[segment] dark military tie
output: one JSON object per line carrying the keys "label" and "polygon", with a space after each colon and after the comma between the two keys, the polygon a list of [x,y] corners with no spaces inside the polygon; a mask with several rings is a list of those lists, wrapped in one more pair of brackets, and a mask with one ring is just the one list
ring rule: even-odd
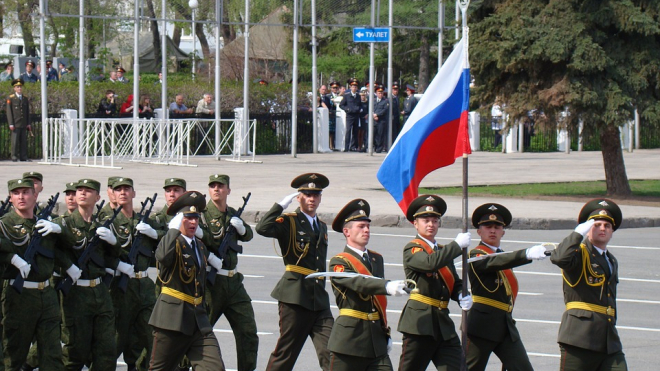
{"label": "dark military tie", "polygon": [[320,234],[319,233],[319,231],[318,222],[316,218],[314,218],[313,221],[313,230],[316,235]]}
{"label": "dark military tie", "polygon": [[607,271],[607,275],[610,276],[612,271],[612,267],[608,258],[607,255],[606,251],[603,251],[602,256],[605,260],[607,263],[607,267],[608,267]]}
{"label": "dark military tie", "polygon": [[368,251],[365,251],[362,256],[364,264],[371,273],[372,269],[372,266],[370,262],[369,256],[367,252]]}
{"label": "dark military tie", "polygon": [[193,237],[193,239],[191,241],[191,248],[193,249],[195,256],[195,263],[198,265],[196,266],[201,266],[201,260],[200,260],[196,242],[195,239],[195,237]]}

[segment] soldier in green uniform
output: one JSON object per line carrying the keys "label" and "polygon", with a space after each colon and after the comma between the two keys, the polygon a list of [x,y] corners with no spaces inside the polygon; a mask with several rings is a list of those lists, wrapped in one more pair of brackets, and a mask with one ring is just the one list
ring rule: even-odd
{"label": "soldier in green uniform", "polygon": [[562,269],[564,301],[566,306],[561,322],[558,335],[561,356],[560,371],[623,371],[628,369],[616,325],[617,318],[616,303],[619,264],[617,260],[607,247],[615,230],[621,226],[622,213],[617,204],[608,199],[601,198],[588,201],[581,210],[578,219],[579,224],[571,234],[565,238],[551,254],[551,262]]}
{"label": "soldier in green uniform", "polygon": [[43,190],[43,176],[42,174],[38,172],[31,171],[29,172],[24,172],[22,176],[23,176],[23,179],[29,179],[33,182],[34,186],[35,193],[37,198],[37,205],[38,203],[38,198],[40,194]]}
{"label": "soldier in green uniform", "polygon": [[[317,173],[307,173],[296,177],[290,185],[298,190],[275,205],[262,217],[255,229],[261,236],[277,238],[285,267],[285,272],[270,295],[278,301],[280,320],[280,335],[275,349],[271,354],[266,371],[292,370],[299,354],[308,336],[312,338],[321,368],[326,371],[330,369],[328,343],[333,324],[333,318],[330,310],[329,297],[325,289],[325,279],[308,280],[304,278],[309,274],[326,270],[326,263],[328,241],[326,224],[317,218],[317,210],[321,201],[321,191],[329,185],[328,177]],[[301,206],[292,213],[282,213],[290,205],[295,197]]]}
{"label": "soldier in green uniform", "polygon": [[103,227],[98,219],[92,220],[96,209],[95,205],[100,199],[100,183],[92,179],[80,179],[77,184],[77,197],[78,209],[68,216],[64,216],[55,220],[61,227],[60,244],[65,254],[65,267],[76,263],[96,234],[101,240],[90,260],[82,269],[82,275],[71,288],[68,294],[62,296],[62,311],[64,322],[63,340],[65,339],[63,350],[64,365],[67,370],[81,370],[85,364],[90,364],[90,368],[97,370],[116,370],[115,326],[113,308],[109,290],[102,282],[106,267],[115,265],[120,249],[116,237],[110,229]]}
{"label": "soldier in green uniform", "polygon": [[70,182],[66,184],[65,189],[64,194],[65,192],[65,203],[67,211],[62,215],[70,215],[77,209],[76,194],[76,188],[77,182]]}
{"label": "soldier in green uniform", "polygon": [[238,371],[251,371],[256,370],[258,345],[258,338],[254,312],[250,298],[243,284],[243,275],[237,270],[238,254],[242,252],[242,248],[237,241],[247,242],[253,238],[253,229],[240,218],[235,216],[236,210],[227,205],[227,198],[231,192],[229,175],[215,174],[209,177],[209,193],[210,199],[200,221],[203,233],[202,240],[212,254],[219,256],[218,250],[228,228],[232,226],[235,230],[231,241],[236,248],[227,248],[225,258],[218,262],[211,262],[211,258],[208,263],[220,265],[214,282],[206,286],[206,299],[211,326],[215,324],[224,313],[232,329],[236,342],[238,366]]}
{"label": "soldier in green uniform", "polygon": [[381,278],[382,279],[372,279],[361,276],[345,277],[332,277],[331,282],[339,311],[339,315],[334,324],[327,348],[331,351],[331,371],[392,370],[392,365],[388,354],[392,345],[386,314],[387,300],[386,295],[400,296],[404,294],[405,281],[384,281],[384,260],[380,254],[366,248],[370,237],[370,206],[364,199],[355,199],[347,204],[337,215],[332,224],[332,229],[343,234],[346,239],[346,245],[344,251],[330,259],[330,272],[354,273]]}
{"label": "soldier in green uniform", "polygon": [[[470,263],[468,271],[474,304],[467,316],[467,326],[468,342],[466,356],[469,371],[485,371],[490,355],[494,352],[508,371],[533,371],[532,367],[512,316],[512,312],[518,291],[518,282],[512,268],[528,264],[535,260],[544,260],[546,248],[541,245],[487,258]],[[470,251],[470,258],[503,252],[500,246],[501,240],[512,220],[511,214],[506,207],[495,203],[487,203],[476,208],[472,216],[472,223],[481,239],[479,245]]]}
{"label": "soldier in green uniform", "polygon": [[[117,357],[123,353],[123,357],[129,371],[135,370],[135,365],[143,349],[147,349],[147,359],[149,359],[152,343],[151,329],[148,324],[151,313],[156,300],[154,280],[149,277],[147,271],[158,241],[157,224],[152,220],[140,221],[142,216],[134,211],[133,200],[136,194],[133,185],[133,179],[120,177],[113,184],[114,195],[117,205],[122,207],[121,211],[112,224],[111,229],[117,237],[119,245],[122,247],[116,269],[116,276],[124,274],[129,276],[125,293],[118,285],[120,280],[116,277],[113,281],[110,289],[115,311]],[[149,257],[140,251],[135,262],[129,262],[129,253],[138,234],[142,234],[141,242],[144,247],[141,251],[149,252]]]}
{"label": "soldier in green uniform", "polygon": [[100,211],[98,216],[99,220],[103,220],[106,217],[112,215],[114,210],[118,206],[116,200],[114,193],[113,186],[115,181],[121,177],[113,176],[108,178],[106,191],[107,197],[107,201],[103,207]]}
{"label": "soldier in green uniform", "polygon": [[150,217],[164,227],[158,232],[165,234],[167,231],[167,225],[174,216],[167,215],[167,208],[180,196],[186,192],[186,180],[179,178],[169,178],[165,179],[163,188],[164,190],[164,197],[166,204],[163,208],[156,213],[152,213]]}
{"label": "soldier in green uniform", "polygon": [[225,371],[218,342],[211,325],[205,308],[204,297],[206,282],[206,270],[208,251],[201,240],[194,236],[199,226],[200,213],[204,210],[206,203],[204,195],[199,192],[192,191],[182,194],[168,209],[168,214],[174,217],[168,225],[168,232],[161,240],[156,251],[159,271],[158,279],[162,282],[162,290],[158,298],[149,322],[154,327],[153,336],[153,351],[149,370],[156,371],[163,370],[172,371],[186,354],[189,358],[195,370]]}
{"label": "soldier in green uniform", "polygon": [[[61,264],[62,253],[56,248],[56,240],[46,235],[59,232],[59,226],[46,220],[37,221],[34,212],[36,201],[36,194],[32,181],[28,179],[16,179],[7,182],[13,209],[0,219],[0,261],[7,266],[3,274],[4,282],[4,290],[2,296],[4,359],[4,365],[7,370],[20,370],[26,360],[31,343],[35,338],[39,343],[39,362],[45,370],[63,370],[60,336],[61,315],[56,292],[49,282],[56,262]],[[37,252],[31,262],[27,262],[25,255],[33,234],[38,232],[44,236],[40,243],[41,251]],[[19,274],[25,280],[20,293],[11,286]],[[32,265],[39,268],[32,270]]]}
{"label": "soldier in green uniform", "polygon": [[9,124],[9,128],[11,132],[11,153],[12,161],[30,161],[27,157],[27,132],[32,130],[31,126],[28,99],[22,94],[22,88],[24,84],[23,80],[19,78],[12,81],[14,93],[9,96],[6,102],[6,107],[7,119]]}
{"label": "soldier in green uniform", "polygon": [[418,235],[403,248],[403,265],[406,277],[417,282],[418,293],[412,293],[403,310],[399,322],[398,331],[403,333],[403,343],[399,366],[399,371],[425,370],[431,361],[438,370],[459,371],[465,363],[459,337],[456,332],[454,324],[449,315],[448,303],[451,299],[458,301],[462,310],[469,310],[473,300],[470,295],[463,297],[461,292],[463,283],[456,271],[453,261],[470,244],[470,233],[459,233],[454,241],[444,246],[438,244],[435,239],[440,225],[440,219],[447,209],[446,203],[441,197],[434,195],[421,195],[411,202],[406,213],[407,220],[413,223]]}

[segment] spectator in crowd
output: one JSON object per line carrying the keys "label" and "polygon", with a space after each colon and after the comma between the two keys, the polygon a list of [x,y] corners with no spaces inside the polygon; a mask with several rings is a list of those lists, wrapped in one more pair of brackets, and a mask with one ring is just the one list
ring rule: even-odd
{"label": "spectator in crowd", "polygon": [[376,90],[376,99],[374,103],[373,113],[374,125],[374,145],[376,153],[380,153],[387,150],[387,136],[388,132],[387,128],[388,126],[389,104],[388,100],[384,96],[384,90],[382,86],[378,86]]}
{"label": "spectator in crowd", "polygon": [[118,81],[117,78],[117,72],[115,71],[110,71],[109,76],[108,82],[116,83]]}
{"label": "spectator in crowd", "polygon": [[327,99],[330,103],[328,109],[329,107],[329,130],[330,150],[336,150],[335,145],[336,121],[336,110],[341,98],[338,92],[339,90],[339,83],[336,81],[332,81],[330,84],[331,88],[331,92],[327,95]]}
{"label": "spectator in crowd", "polygon": [[5,65],[5,71],[3,71],[0,75],[0,81],[12,81],[13,79],[13,64],[10,62]]}
{"label": "spectator in crowd", "polygon": [[409,117],[412,112],[416,106],[417,100],[414,95],[415,93],[415,88],[411,85],[407,84],[406,89],[407,98],[403,101],[403,109],[401,113],[403,116],[403,124],[405,124]]}
{"label": "spectator in crowd", "polygon": [[50,82],[50,81],[54,81],[58,82],[59,80],[58,72],[52,65],[52,60],[47,60],[46,63],[46,69],[47,81]]}
{"label": "spectator in crowd", "polygon": [[400,115],[399,94],[399,86],[398,82],[393,82],[391,90],[392,98],[391,96],[392,112],[392,142],[394,142],[400,131],[401,127]]}
{"label": "spectator in crowd", "polygon": [[35,65],[34,61],[30,60],[28,60],[25,64],[26,73],[25,71],[20,77],[25,83],[29,83],[27,82],[33,83],[37,82],[39,79],[37,75],[33,72]]}
{"label": "spectator in crowd", "polygon": [[202,116],[208,117],[215,114],[215,103],[213,99],[213,95],[208,93],[204,93],[203,97],[198,103],[196,109],[196,113]]}
{"label": "spectator in crowd", "polygon": [[139,113],[140,118],[152,118],[154,117],[154,113],[150,98],[148,94],[143,94],[140,98],[139,105],[140,115]]}
{"label": "spectator in crowd", "polygon": [[356,78],[352,78],[348,81],[351,89],[349,93],[344,94],[343,98],[340,104],[340,108],[346,113],[346,128],[344,148],[345,152],[358,150],[358,131],[361,106],[359,93],[357,93],[359,82]]}
{"label": "spectator in crowd", "polygon": [[368,138],[368,109],[369,105],[368,96],[368,89],[366,86],[361,88],[360,95],[360,100],[361,104],[360,109],[360,113],[358,129],[358,152],[366,152],[366,147],[365,138]]}
{"label": "spectator in crowd", "polygon": [[133,115],[133,107],[134,109],[133,102],[133,95],[131,94],[127,97],[126,101],[121,105],[119,116],[120,114],[120,117],[132,117]]}
{"label": "spectator in crowd", "polygon": [[41,65],[42,64],[38,63],[36,65],[36,70],[35,74],[37,77],[37,81],[41,81]]}
{"label": "spectator in crowd", "polygon": [[188,115],[193,113],[193,109],[187,107],[184,103],[184,98],[183,94],[177,94],[175,97],[175,102],[170,103],[169,110],[170,114],[174,117],[181,115]]}
{"label": "spectator in crowd", "polygon": [[60,80],[62,82],[73,81],[77,81],[78,79],[77,75],[74,71],[74,66],[70,66],[64,70],[67,72],[62,74]]}
{"label": "spectator in crowd", "polygon": [[115,92],[112,90],[107,90],[105,98],[101,100],[97,109],[97,114],[102,117],[114,117],[117,112],[117,106],[115,102],[116,96]]}
{"label": "spectator in crowd", "polygon": [[154,85],[162,84],[163,80],[163,76],[162,72],[158,72],[158,81],[155,82]]}
{"label": "spectator in crowd", "polygon": [[122,67],[118,67],[116,71],[116,77],[118,82],[125,83],[125,84],[130,82],[129,81],[125,76],[124,78],[124,74],[126,71]]}
{"label": "spectator in crowd", "polygon": [[68,73],[68,71],[64,63],[63,62],[59,62],[58,65],[58,73],[60,81],[61,81],[62,76]]}
{"label": "spectator in crowd", "polygon": [[493,145],[495,148],[502,143],[502,138],[501,131],[503,128],[503,115],[501,103],[499,97],[498,97],[492,107],[491,112],[491,128],[494,133],[494,141]]}

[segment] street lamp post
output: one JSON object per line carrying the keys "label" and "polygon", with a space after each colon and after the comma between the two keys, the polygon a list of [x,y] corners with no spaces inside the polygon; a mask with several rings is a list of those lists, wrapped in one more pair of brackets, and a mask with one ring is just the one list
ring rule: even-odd
{"label": "street lamp post", "polygon": [[195,81],[196,65],[196,48],[195,21],[196,9],[198,8],[199,4],[197,0],[189,0],[188,4],[192,11],[192,40],[193,45],[192,46],[192,80]]}

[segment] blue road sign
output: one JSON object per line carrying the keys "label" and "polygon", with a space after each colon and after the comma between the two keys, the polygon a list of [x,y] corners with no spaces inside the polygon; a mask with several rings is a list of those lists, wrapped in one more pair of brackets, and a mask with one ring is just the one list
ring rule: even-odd
{"label": "blue road sign", "polygon": [[353,42],[389,42],[390,36],[389,28],[353,28]]}

